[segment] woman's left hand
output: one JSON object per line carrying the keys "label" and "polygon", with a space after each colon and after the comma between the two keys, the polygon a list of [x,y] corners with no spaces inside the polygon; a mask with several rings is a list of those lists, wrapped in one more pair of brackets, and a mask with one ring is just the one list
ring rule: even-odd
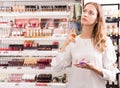
{"label": "woman's left hand", "polygon": [[103,77],[103,73],[101,69],[99,69],[93,65],[93,64],[88,62],[84,60],[80,61],[79,63],[75,63],[74,65],[79,68],[88,69],[93,71],[97,73],[101,76]]}
{"label": "woman's left hand", "polygon": [[82,61],[79,63],[73,64],[77,67],[87,69],[91,70],[94,69],[94,65],[86,61]]}

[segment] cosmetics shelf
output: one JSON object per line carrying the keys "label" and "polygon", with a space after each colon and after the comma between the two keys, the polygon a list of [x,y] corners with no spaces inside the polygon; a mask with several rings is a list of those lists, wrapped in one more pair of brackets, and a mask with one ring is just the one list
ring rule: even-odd
{"label": "cosmetics shelf", "polygon": [[59,52],[57,51],[39,51],[35,50],[37,51],[33,50],[25,50],[23,51],[2,51],[0,52],[0,56],[7,56],[5,55],[10,56],[30,56],[28,57],[33,56],[54,56]]}
{"label": "cosmetics shelf", "polygon": [[47,37],[43,38],[29,38],[17,37],[13,37],[11,38],[0,38],[1,41],[11,41],[9,40],[14,41],[18,41],[22,40],[20,41],[25,40],[33,40],[46,41],[63,41],[67,38],[65,37],[57,37],[45,38]]}
{"label": "cosmetics shelf", "polygon": [[[57,2],[55,1],[59,2],[64,1],[65,2],[66,1],[67,2],[71,0],[43,0],[45,1],[41,0],[2,0],[0,1],[7,2],[5,1],[10,1],[15,2],[13,1],[22,2],[28,2],[26,1],[35,2]],[[75,1],[73,0],[72,0],[70,1]]]}
{"label": "cosmetics shelf", "polygon": [[48,18],[52,17],[53,18],[59,18],[68,17],[70,14],[70,12],[61,12],[57,11],[55,12],[20,12],[22,13],[18,12],[1,12],[0,16],[3,17],[1,16],[6,17],[29,17],[27,16],[32,17],[38,17],[42,18],[43,17]]}
{"label": "cosmetics shelf", "polygon": [[[67,81],[62,83],[61,78],[63,75],[68,73],[65,69],[61,72],[56,72],[51,68],[51,64],[50,64],[53,58],[55,58],[58,53],[58,52],[66,38],[69,32],[69,23],[74,16],[73,11],[74,9],[72,7],[76,8],[78,5],[81,9],[81,7],[83,4],[83,0],[0,0],[0,52],[0,88],[30,88],[67,88]],[[35,80],[31,82],[30,81],[30,76],[37,75],[38,75],[41,74],[40,78],[44,77],[43,73],[44,74],[52,74],[53,78],[55,76],[60,79],[58,80],[57,78],[55,82],[51,81],[47,82],[39,82]],[[21,75],[25,75],[27,82],[19,79]],[[76,17],[80,16],[81,15],[78,10]],[[29,75],[28,79],[27,75]],[[5,75],[5,80],[4,78]],[[9,79],[11,80],[6,80]]]}
{"label": "cosmetics shelf", "polygon": [[30,66],[32,67],[26,66],[14,66],[4,67],[2,66],[0,67],[1,73],[10,73],[8,74],[13,73],[18,73],[29,74],[33,74],[46,73],[52,73],[55,71],[52,71],[51,67],[47,67],[44,69],[38,67],[34,67]]}
{"label": "cosmetics shelf", "polygon": [[67,84],[61,83],[23,83],[25,82],[21,83],[8,83],[4,82],[6,83],[0,83],[0,87],[2,88],[6,88],[6,84],[8,88],[24,88],[22,87],[27,88],[29,87],[30,88],[41,88],[39,87],[46,88],[67,88]]}

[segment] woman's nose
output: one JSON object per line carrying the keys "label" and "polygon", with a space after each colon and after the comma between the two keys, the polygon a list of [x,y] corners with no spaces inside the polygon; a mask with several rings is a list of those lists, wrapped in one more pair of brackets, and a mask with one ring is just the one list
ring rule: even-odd
{"label": "woman's nose", "polygon": [[83,13],[83,16],[87,17],[89,15],[87,13]]}

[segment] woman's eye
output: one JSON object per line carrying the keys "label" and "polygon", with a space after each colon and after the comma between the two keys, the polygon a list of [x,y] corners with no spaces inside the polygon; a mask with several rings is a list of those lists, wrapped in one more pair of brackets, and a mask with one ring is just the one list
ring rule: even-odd
{"label": "woman's eye", "polygon": [[89,13],[90,15],[94,15],[94,14],[91,10]]}
{"label": "woman's eye", "polygon": [[83,13],[88,13],[90,15],[94,15],[93,11],[88,11],[85,9],[84,8]]}
{"label": "woman's eye", "polygon": [[88,10],[84,9],[83,12],[86,12]]}

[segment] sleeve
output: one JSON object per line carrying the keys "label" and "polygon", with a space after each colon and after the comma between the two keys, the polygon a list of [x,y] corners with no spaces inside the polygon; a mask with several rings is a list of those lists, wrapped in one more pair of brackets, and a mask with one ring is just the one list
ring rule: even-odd
{"label": "sleeve", "polygon": [[52,66],[52,70],[56,71],[60,71],[65,69],[66,67],[70,67],[72,62],[71,49],[71,44],[70,44],[66,47],[65,52],[59,52],[56,57],[52,59],[51,66]]}
{"label": "sleeve", "polygon": [[115,51],[115,49],[110,38],[107,38],[106,44],[107,42],[107,47],[104,53],[103,54],[103,70],[102,68],[103,74],[103,78],[106,80],[115,81],[116,79],[116,75],[119,71],[115,65],[117,59]]}

